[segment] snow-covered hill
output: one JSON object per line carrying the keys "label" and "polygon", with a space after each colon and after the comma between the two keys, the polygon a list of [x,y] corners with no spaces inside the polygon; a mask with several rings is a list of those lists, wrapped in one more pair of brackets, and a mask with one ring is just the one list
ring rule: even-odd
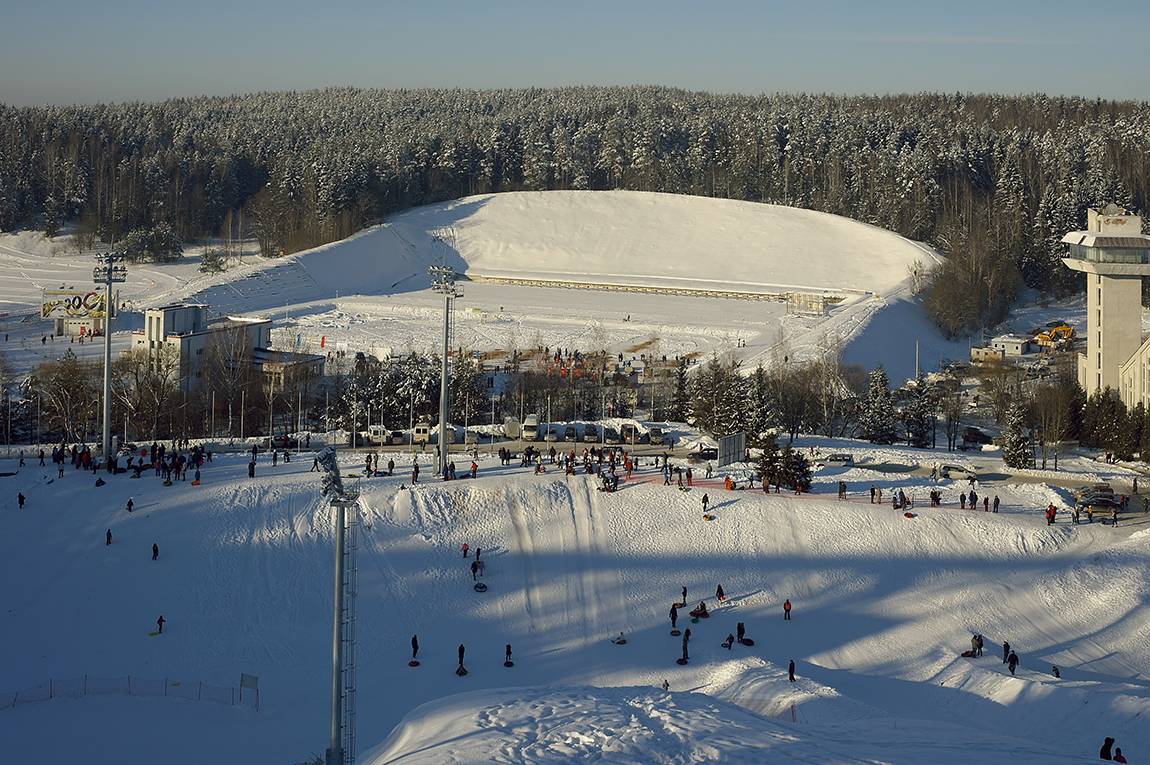
{"label": "snow-covered hill", "polygon": [[[604,761],[690,761],[684,753],[742,763],[763,747],[785,762],[1068,762],[1090,757],[1104,735],[1114,735],[1130,755],[1150,751],[1143,718],[1150,713],[1150,530],[1137,518],[1127,527],[1046,525],[1033,507],[1048,494],[1006,482],[978,488],[1002,496],[1003,513],[961,512],[952,503],[959,486],[945,484],[943,509],[917,508],[915,519],[865,500],[869,485],[922,497],[928,478],[859,467],[825,469],[817,479],[821,495],[800,497],[722,490],[716,481],[681,493],[646,468],[617,494],[599,494],[588,477],[539,476],[482,459],[479,479],[408,486],[408,474],[363,481],[364,523],[360,548],[359,737],[364,749],[383,741],[366,762],[564,762],[601,750]],[[32,465],[3,480],[29,504],[0,511],[0,656],[0,691],[20,691],[62,677],[137,675],[235,686],[240,671],[260,676],[262,711],[173,698],[102,696],[55,699],[0,709],[0,742],[12,761],[119,763],[159,756],[170,765],[211,761],[287,764],[323,750],[326,735],[332,522],[306,458],[273,468],[262,456],[255,480],[246,478],[245,458],[216,457],[200,487],[115,476],[102,488],[73,470],[52,482]],[[668,635],[668,606],[687,585],[689,602],[712,599],[721,583],[733,602],[692,627],[691,664],[679,667],[680,640]],[[482,547],[489,592],[475,593],[462,543]],[[718,644],[741,620],[757,645],[728,651]],[[1018,677],[1011,677],[996,654],[1007,639],[1023,658]],[[961,659],[973,630],[987,635],[987,657]],[[423,667],[408,668],[410,635],[419,634]],[[454,675],[458,644],[467,644],[468,677]],[[701,493],[709,493],[716,521],[700,518]],[[783,622],[780,605],[788,597],[795,605],[794,620]],[[504,644],[513,644],[516,667],[502,667]],[[847,481],[851,501],[833,499],[838,480]],[[163,635],[149,636],[160,613],[168,620]],[[786,664],[795,659],[798,682],[787,682]],[[607,641],[621,630],[630,638],[625,647]]]}

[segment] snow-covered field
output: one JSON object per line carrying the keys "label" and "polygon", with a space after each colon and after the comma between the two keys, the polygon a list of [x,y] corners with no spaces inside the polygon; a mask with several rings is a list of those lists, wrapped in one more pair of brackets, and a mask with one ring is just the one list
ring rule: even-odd
{"label": "snow-covered field", "polygon": [[[479,351],[548,347],[603,348],[627,355],[732,353],[748,366],[781,358],[805,358],[842,345],[849,361],[871,366],[884,362],[896,380],[914,373],[914,341],[920,341],[923,367],[934,368],[940,359],[965,356],[966,345],[944,342],[908,293],[905,282],[914,263],[929,266],[937,256],[928,249],[883,230],[836,216],[793,208],[678,195],[618,191],[612,192],[523,192],[473,197],[411,210],[342,241],[272,261],[251,257],[223,274],[200,274],[193,251],[177,264],[132,266],[120,296],[136,310],[184,299],[207,303],[212,314],[269,314],[278,320],[273,341],[281,347],[328,345],[378,354],[436,349],[442,300],[429,290],[428,265],[444,262],[471,276],[544,279],[582,283],[758,292],[823,291],[846,298],[822,318],[788,314],[785,303],[677,295],[552,288],[485,282],[464,282],[465,297],[457,303],[454,345]],[[64,243],[24,233],[0,235],[0,298],[10,314],[36,310],[41,287],[88,283],[92,258],[68,253]],[[9,329],[34,344],[49,326],[34,320]],[[123,327],[142,326],[137,314],[125,312]]]}
{"label": "snow-covered field", "polygon": [[[923,475],[887,472],[912,451],[890,446],[873,454],[874,464],[822,470],[813,497],[723,491],[716,481],[681,493],[646,469],[614,495],[598,493],[587,477],[538,476],[481,459],[480,479],[406,487],[408,474],[362,480],[359,628],[360,763],[525,762],[764,762],[892,763],[1079,762],[1094,758],[1103,735],[1113,735],[1135,763],[1149,751],[1150,677],[1150,521],[1134,516],[1123,527],[1046,525],[1034,508],[1047,491],[1006,478],[978,489],[1002,496],[1001,514],[960,511],[952,503],[959,486],[947,484],[941,510],[916,506],[914,519],[865,499],[868,486],[926,487]],[[134,676],[236,686],[240,671],[260,676],[262,710],[175,698],[112,695],[58,698],[0,709],[0,750],[13,761],[116,763],[141,761],[291,763],[322,751],[326,741],[333,525],[307,458],[273,468],[263,455],[254,481],[246,478],[243,458],[220,457],[206,469],[202,487],[117,476],[96,490],[91,476],[70,471],[53,482],[32,465],[5,479],[9,498],[0,514],[0,656],[0,691],[21,691],[58,678]],[[712,596],[721,583],[734,604],[691,626],[691,664],[679,667],[680,640],[668,635],[667,611],[685,584],[691,604]],[[475,593],[462,543],[483,547],[488,593]],[[742,620],[757,645],[727,651],[718,644]],[[1007,639],[1023,660],[1017,677],[1009,676],[998,655]],[[987,657],[963,659],[972,630],[987,637]],[[408,668],[410,635],[420,635],[422,667]],[[709,493],[717,520],[706,523],[698,510],[702,492]],[[458,644],[466,644],[468,677],[454,675]],[[515,668],[502,667],[505,643],[513,644]],[[838,480],[848,481],[849,501],[833,498]],[[795,619],[784,623],[780,604],[790,598]],[[851,449],[851,443],[810,441],[819,448]],[[167,619],[163,635],[149,636],[160,613]],[[797,662],[797,683],[785,677],[789,659]],[[29,498],[23,511],[11,500],[19,490]],[[608,642],[623,630],[627,646]]]}

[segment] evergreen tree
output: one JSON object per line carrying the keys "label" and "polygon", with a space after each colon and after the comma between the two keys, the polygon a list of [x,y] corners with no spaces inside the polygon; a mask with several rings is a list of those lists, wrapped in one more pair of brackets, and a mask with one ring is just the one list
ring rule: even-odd
{"label": "evergreen tree", "polygon": [[859,424],[862,437],[873,443],[888,444],[896,441],[897,414],[889,386],[889,381],[884,367],[880,366],[870,373],[868,395],[862,411]]}
{"label": "evergreen tree", "polygon": [[1117,444],[1114,450],[1121,459],[1126,460],[1133,459],[1138,452],[1141,444],[1143,427],[1146,416],[1145,404],[1139,402],[1134,408],[1126,412],[1117,439]]}
{"label": "evergreen tree", "polygon": [[910,389],[910,400],[903,412],[903,420],[906,426],[907,440],[908,445],[921,448],[930,447],[933,432],[937,400],[935,388],[929,384],[924,376],[920,375],[914,382]]}
{"label": "evergreen tree", "polygon": [[666,419],[675,422],[685,422],[691,407],[691,400],[688,373],[687,359],[684,357],[679,359],[674,374],[674,387],[671,399],[670,410]]}
{"label": "evergreen tree", "polygon": [[1033,445],[1027,427],[1028,404],[1021,395],[1015,397],[1008,411],[1005,429],[1003,435],[1003,457],[1005,465],[1012,468],[1025,468],[1033,466]]}
{"label": "evergreen tree", "polygon": [[772,430],[778,424],[772,399],[770,379],[761,363],[752,374],[747,382],[747,421],[746,432],[748,445],[760,448],[768,439],[774,441]]}
{"label": "evergreen tree", "polygon": [[762,442],[762,451],[757,466],[757,472],[761,482],[765,487],[780,483],[781,469],[781,456],[774,436],[770,436]]}
{"label": "evergreen tree", "polygon": [[723,364],[717,357],[712,357],[703,368],[696,373],[692,388],[691,416],[696,427],[714,436],[719,436],[737,432],[745,427],[746,421],[743,390],[745,382],[738,372],[736,363]]}

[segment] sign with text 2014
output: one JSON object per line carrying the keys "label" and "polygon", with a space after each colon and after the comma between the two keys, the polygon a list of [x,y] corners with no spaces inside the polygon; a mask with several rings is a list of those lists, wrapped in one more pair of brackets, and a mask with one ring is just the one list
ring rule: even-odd
{"label": "sign with text 2014", "polygon": [[102,290],[45,290],[42,295],[41,312],[42,319],[78,318],[106,318],[106,309],[104,295]]}

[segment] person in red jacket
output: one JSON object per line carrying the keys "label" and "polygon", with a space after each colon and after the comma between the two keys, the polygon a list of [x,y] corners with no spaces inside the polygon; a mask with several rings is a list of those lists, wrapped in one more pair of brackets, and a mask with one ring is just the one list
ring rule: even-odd
{"label": "person in red jacket", "polygon": [[791,620],[791,615],[792,605],[789,599],[786,599],[783,605],[784,611],[784,620]]}

